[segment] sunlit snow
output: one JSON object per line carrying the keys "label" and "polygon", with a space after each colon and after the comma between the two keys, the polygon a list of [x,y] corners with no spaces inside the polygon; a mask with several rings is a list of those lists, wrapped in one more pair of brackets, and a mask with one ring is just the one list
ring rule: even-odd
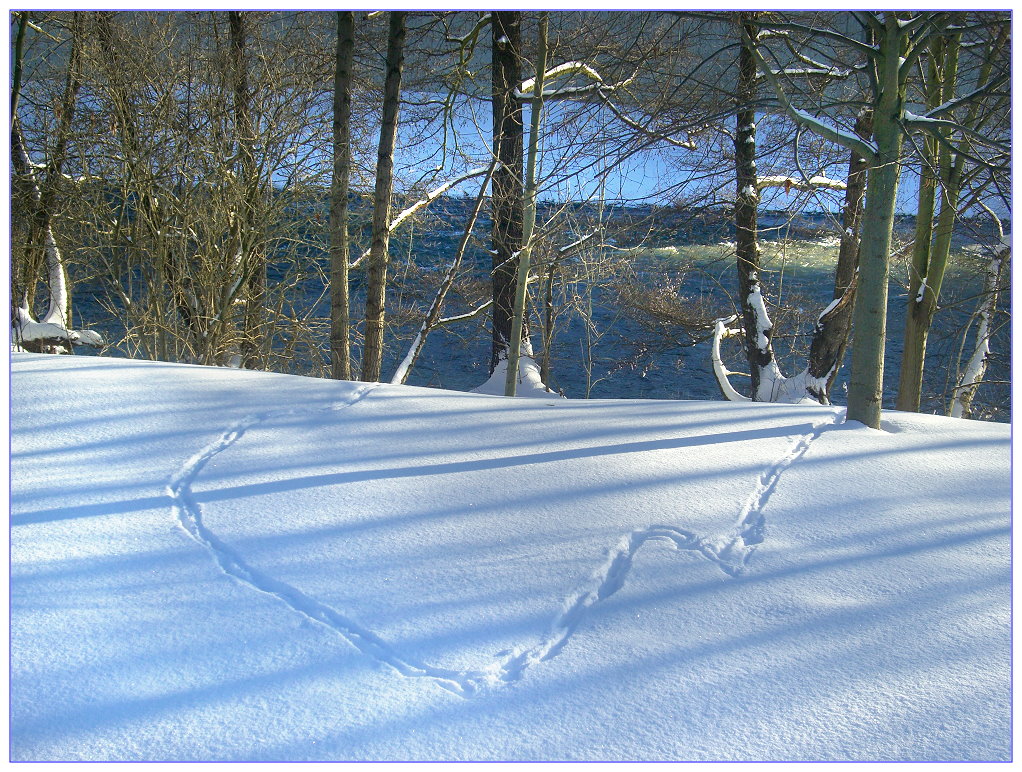
{"label": "sunlit snow", "polygon": [[688,401],[523,399],[106,358],[12,354],[10,752],[13,760],[1009,760],[1009,426],[889,412],[880,432],[844,420],[840,407]]}

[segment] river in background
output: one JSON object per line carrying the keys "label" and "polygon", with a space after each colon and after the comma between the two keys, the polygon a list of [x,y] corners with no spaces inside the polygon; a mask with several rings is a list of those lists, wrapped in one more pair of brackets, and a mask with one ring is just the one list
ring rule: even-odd
{"label": "river in background", "polygon": [[[721,399],[711,368],[709,332],[666,322],[652,323],[644,310],[624,301],[615,277],[604,275],[589,281],[576,281],[559,293],[587,313],[561,313],[552,345],[550,386],[571,398]],[[732,225],[721,214],[696,210],[625,207],[601,213],[615,235],[604,255],[626,255],[638,284],[678,309],[689,309],[702,319],[728,316],[735,311],[730,296],[736,292]],[[831,302],[839,225],[830,215],[761,214],[765,295],[775,324],[774,346],[782,371],[790,376],[804,369],[814,319]],[[390,274],[397,282],[388,295],[388,329],[382,376],[387,381],[400,363],[421,319],[391,311],[415,305],[424,309],[456,249],[472,201],[450,197],[435,202],[427,220],[392,238]],[[984,246],[996,241],[989,226],[973,226],[956,237],[954,253],[929,343],[922,410],[944,415],[955,378],[964,334],[977,307],[987,254]],[[491,346],[487,317],[433,331],[407,383],[465,392],[486,381]],[[1007,293],[1002,293],[1001,325],[993,342],[994,357],[975,401],[978,419],[1010,421],[1010,331]],[[889,300],[884,406],[894,407],[907,296],[907,271],[901,261],[893,269]],[[288,372],[325,375],[328,368],[328,300],[322,280],[309,279],[299,286],[305,296],[295,301],[320,320],[323,331],[321,350],[303,354],[303,361],[288,364]],[[75,307],[85,326],[93,326],[117,341],[117,330],[93,303],[77,294]],[[486,242],[478,242],[466,252],[465,269],[481,285],[487,281],[491,261]],[[353,316],[359,315],[364,294],[364,273],[352,271]],[[723,355],[731,370],[744,370],[738,339],[726,344]],[[835,403],[843,404],[848,374],[847,360],[831,395]],[[913,217],[900,217],[897,233],[904,241],[912,238]],[[310,248],[303,258],[327,265],[325,248]],[[459,314],[469,308],[454,295],[443,315]],[[594,214],[584,206],[573,213],[580,232],[587,232],[581,222]],[[269,285],[283,277],[284,268],[269,266]],[[490,223],[483,214],[475,230],[488,235]],[[747,392],[748,377],[734,376],[733,385]],[[559,246],[581,235],[568,229],[560,238]],[[425,287],[417,291],[414,276],[422,276]],[[533,325],[533,344],[540,345],[538,329]],[[356,362],[360,353],[356,339],[354,351]]]}

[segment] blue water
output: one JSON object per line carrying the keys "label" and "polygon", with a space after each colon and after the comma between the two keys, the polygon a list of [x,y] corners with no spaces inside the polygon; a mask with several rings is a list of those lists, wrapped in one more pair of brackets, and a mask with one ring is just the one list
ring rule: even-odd
{"label": "blue water", "polygon": [[[708,331],[687,331],[679,327],[651,325],[646,317],[623,308],[606,280],[595,284],[577,283],[571,288],[592,307],[591,326],[576,312],[561,315],[552,346],[550,386],[573,398],[721,399],[710,365]],[[682,255],[647,253],[633,260],[634,270],[644,283],[669,287],[669,293],[701,306],[710,317],[731,315],[736,282],[733,255],[727,256],[719,243],[733,239],[733,227],[723,218],[706,213],[632,208],[609,213],[610,220],[641,219],[655,213],[656,229],[639,228],[648,247],[681,247]],[[796,219],[765,213],[760,220],[765,256],[778,252],[777,238],[787,237],[786,260],[770,260],[763,277],[769,304],[782,292],[784,304],[802,309],[802,314],[775,317],[775,350],[784,374],[792,375],[804,368],[813,319],[831,301],[836,250],[814,245],[829,220],[824,214]],[[404,355],[420,322],[400,323],[394,309],[412,303],[424,311],[457,246],[471,202],[464,199],[443,199],[435,204],[426,224],[392,238],[387,338],[382,377],[388,381]],[[491,343],[486,315],[432,333],[407,383],[456,390],[471,390],[487,379]],[[976,306],[983,279],[973,271],[951,269],[929,345],[923,411],[943,414],[965,323]],[[328,303],[322,280],[309,275],[289,302],[313,315],[322,331],[322,345],[278,366],[285,371],[326,376],[328,369]],[[975,401],[985,419],[1010,421],[1010,342],[1007,323],[994,340],[995,357]],[[894,407],[906,297],[894,275],[890,289],[884,406]],[[83,324],[98,328],[116,341],[117,327],[96,304],[78,294],[75,305]],[[485,240],[468,249],[464,265],[477,281],[486,282],[491,258]],[[364,295],[364,273],[355,270],[350,278],[354,318],[359,316]],[[327,275],[327,255],[322,245],[305,249],[298,259],[319,262]],[[732,371],[744,369],[738,342],[726,346],[724,355]],[[470,307],[453,292],[443,315],[463,313]],[[848,371],[847,361],[831,395],[836,403],[842,403]],[[282,263],[269,267],[270,290],[293,266]],[[491,224],[483,214],[475,229],[485,237]],[[733,377],[734,386],[745,392],[748,378]],[[902,233],[911,232],[911,217],[898,222]],[[622,248],[630,245],[627,231],[617,239]],[[353,354],[357,362],[361,350],[356,333]],[[541,335],[534,324],[533,341],[538,350]],[[963,237],[955,246],[966,248],[971,240]],[[407,275],[425,277],[423,282],[407,281]],[[557,246],[574,238],[566,233]],[[809,259],[797,259],[800,248]]]}

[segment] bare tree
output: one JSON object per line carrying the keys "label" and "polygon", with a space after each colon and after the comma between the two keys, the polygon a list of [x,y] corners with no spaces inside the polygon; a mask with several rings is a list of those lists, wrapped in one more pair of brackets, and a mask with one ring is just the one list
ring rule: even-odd
{"label": "bare tree", "polygon": [[[28,350],[66,352],[75,344],[98,346],[103,344],[102,337],[92,331],[72,330],[70,283],[64,257],[58,243],[54,222],[58,186],[64,175],[63,170],[81,82],[80,28],[74,20],[68,26],[70,51],[68,55],[63,92],[55,107],[58,119],[53,153],[45,163],[34,164],[27,148],[18,111],[23,82],[25,41],[29,23],[29,12],[21,12],[18,16],[18,29],[15,42],[11,104],[11,146],[17,196],[13,196],[13,231],[23,235],[20,247],[12,256],[12,338],[16,344]],[[41,280],[44,266],[47,289],[47,307],[40,320],[36,321],[34,310],[37,287]],[[46,180],[40,180],[40,170],[46,171]]]}
{"label": "bare tree", "polygon": [[383,110],[377,164],[371,249],[369,257],[367,295],[365,317],[365,340],[362,359],[362,381],[379,381],[382,364],[387,268],[389,262],[390,212],[393,184],[394,147],[396,143],[405,32],[406,12],[390,12]]}
{"label": "bare tree", "polygon": [[848,402],[848,418],[879,429],[882,403],[887,300],[891,247],[902,147],[906,134],[916,129],[938,137],[946,123],[941,116],[950,108],[945,104],[921,116],[913,116],[906,109],[906,85],[913,67],[935,38],[941,35],[951,20],[949,14],[924,12],[915,14],[888,12],[877,14],[864,12],[855,14],[876,35],[876,45],[862,44],[837,29],[819,30],[793,21],[765,21],[762,26],[779,33],[794,32],[822,35],[835,42],[853,48],[865,56],[870,86],[869,104],[873,115],[873,140],[866,140],[794,105],[758,44],[752,49],[781,106],[795,122],[821,136],[860,154],[868,164],[868,190],[863,218],[859,265],[859,280],[853,320],[855,331]]}
{"label": "bare tree", "polygon": [[[928,332],[937,309],[944,277],[949,261],[953,231],[968,159],[972,154],[970,133],[979,131],[990,118],[991,110],[983,108],[983,99],[968,104],[967,114],[958,119],[958,127],[966,132],[958,143],[957,152],[950,142],[951,128],[942,126],[936,130],[942,136],[924,135],[920,149],[921,163],[921,178],[914,250],[912,258],[903,350],[900,367],[897,410],[919,411]],[[962,95],[959,78],[959,61],[962,50],[962,32],[952,31],[933,40],[929,54],[928,76],[925,83],[926,106],[929,111],[937,110]],[[1008,27],[1004,25],[986,40],[978,59],[982,63],[975,81],[969,83],[968,90],[983,89],[990,83],[995,63],[1003,53],[1008,35]],[[940,209],[935,220],[935,213],[938,188]]]}

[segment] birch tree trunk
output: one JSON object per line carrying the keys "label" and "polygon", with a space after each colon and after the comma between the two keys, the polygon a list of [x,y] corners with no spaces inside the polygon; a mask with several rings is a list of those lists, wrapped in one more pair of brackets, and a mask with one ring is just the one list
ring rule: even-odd
{"label": "birch tree trunk", "polygon": [[[55,202],[55,181],[60,178],[81,82],[79,57],[80,45],[78,25],[74,21],[70,27],[71,41],[64,92],[59,109],[58,125],[55,150],[47,165],[49,185],[44,185],[28,154],[17,113],[24,70],[23,63],[24,41],[28,24],[27,11],[20,15],[15,44],[11,101],[11,156],[15,173],[25,187],[29,209],[27,221],[21,229],[26,235],[25,251],[19,267],[12,259],[12,319],[31,321],[36,291],[44,266],[48,291],[47,308],[41,322],[69,330],[71,322],[71,298],[66,267],[54,233],[52,215]],[[59,346],[68,341],[45,341],[47,345]]]}
{"label": "birch tree trunk", "polygon": [[[524,186],[523,174],[524,131],[521,105],[515,94],[521,83],[521,11],[497,11],[492,14],[492,72],[493,154],[499,165],[493,176],[492,193],[492,346],[489,373],[493,373],[499,362],[507,359],[509,342],[511,338],[517,262],[522,247]],[[522,335],[528,335],[526,324]]]}
{"label": "birch tree trunk", "polygon": [[376,173],[372,235],[367,276],[367,288],[365,338],[362,361],[362,381],[378,381],[381,376],[387,271],[389,260],[390,210],[393,187],[393,160],[397,131],[402,71],[406,12],[390,12],[383,110]]}
{"label": "birch tree trunk", "polygon": [[349,259],[348,216],[349,211],[348,200],[351,163],[351,108],[354,42],[354,12],[340,10],[337,14],[337,37],[333,102],[333,166],[331,186],[330,221],[330,280],[331,326],[330,330],[331,378],[346,380],[351,379],[350,346],[350,315],[348,267]]}

